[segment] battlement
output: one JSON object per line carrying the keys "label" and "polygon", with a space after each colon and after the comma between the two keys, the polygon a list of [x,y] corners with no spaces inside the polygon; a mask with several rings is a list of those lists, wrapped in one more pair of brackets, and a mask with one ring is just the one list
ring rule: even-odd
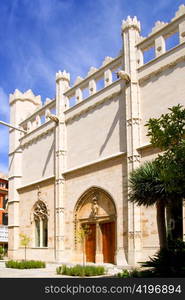
{"label": "battlement", "polygon": [[[169,23],[161,21],[157,21],[148,36],[144,38],[140,35],[141,25],[136,16],[132,18],[129,15],[126,20],[123,20],[121,28],[122,35],[126,35],[128,30],[136,30],[137,34],[138,34],[136,42],[136,54],[137,60],[136,62],[137,76],[140,82],[149,75],[153,71],[145,69],[153,62],[152,69],[159,70],[158,61],[160,58],[160,68],[164,69],[165,65],[173,64],[174,56],[177,62],[183,57],[183,53],[185,46],[185,5],[181,5]],[[97,93],[104,93],[104,91],[118,80],[117,72],[121,70],[125,70],[125,44],[118,57],[114,58],[106,56],[99,68],[92,66],[90,67],[86,77],[77,76],[73,86],[69,87],[70,79],[70,74],[65,71],[58,71],[56,74],[56,83],[61,83],[67,87],[63,91],[65,98],[64,110],[66,111],[89,98],[96,97]],[[39,96],[35,96],[31,90],[24,93],[22,93],[17,89],[10,97],[10,104],[19,99],[20,101],[28,100],[36,105],[36,110],[25,118],[20,125],[29,132],[38,127],[49,120],[48,116],[50,112],[56,113],[56,102],[48,98],[42,106],[41,97]],[[171,38],[170,47],[168,46],[169,42]],[[151,56],[151,50],[153,51]]]}
{"label": "battlement", "polygon": [[14,102],[18,100],[25,101],[29,101],[38,106],[39,106],[43,103],[41,101],[41,97],[40,95],[36,96],[34,94],[31,89],[30,89],[23,93],[17,89],[16,89],[14,93],[12,94],[10,94],[10,105],[14,103]]}
{"label": "battlement", "polygon": [[139,31],[140,33],[141,29],[141,26],[140,21],[138,21],[136,16],[133,17],[135,18],[131,18],[129,15],[126,20],[123,20],[122,25],[122,31],[125,31],[131,28],[133,28]]}
{"label": "battlement", "polygon": [[[141,37],[140,41],[137,43],[138,57],[138,67],[142,66],[150,60],[154,59],[162,55],[171,49],[185,42],[185,5],[181,5],[175,15],[168,24],[161,21],[157,21],[152,29],[150,34],[146,37]],[[153,55],[149,55],[149,59],[145,60],[145,56],[146,52],[153,49]]]}

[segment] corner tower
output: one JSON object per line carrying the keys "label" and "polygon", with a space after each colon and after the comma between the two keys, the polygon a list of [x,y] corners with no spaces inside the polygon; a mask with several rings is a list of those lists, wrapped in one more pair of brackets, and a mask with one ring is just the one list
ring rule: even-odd
{"label": "corner tower", "polygon": [[[8,211],[10,218],[11,222],[8,226],[9,232],[9,257],[12,258],[16,257],[16,251],[19,247],[19,195],[16,189],[21,186],[22,170],[22,151],[19,140],[23,133],[15,129],[10,129],[9,134],[9,192]],[[41,100],[40,96],[35,96],[30,89],[27,92],[23,93],[16,89],[14,94],[10,94],[10,123],[14,126],[19,127],[20,122],[26,118],[29,114],[34,112],[41,104]],[[27,130],[25,127],[21,129]]]}

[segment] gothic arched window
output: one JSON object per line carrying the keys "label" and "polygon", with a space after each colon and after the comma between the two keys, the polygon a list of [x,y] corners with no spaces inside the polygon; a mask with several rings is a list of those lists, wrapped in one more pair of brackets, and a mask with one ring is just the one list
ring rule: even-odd
{"label": "gothic arched window", "polygon": [[47,208],[44,202],[39,200],[35,203],[33,213],[34,217],[35,229],[35,246],[38,247],[47,247],[48,245],[48,213]]}

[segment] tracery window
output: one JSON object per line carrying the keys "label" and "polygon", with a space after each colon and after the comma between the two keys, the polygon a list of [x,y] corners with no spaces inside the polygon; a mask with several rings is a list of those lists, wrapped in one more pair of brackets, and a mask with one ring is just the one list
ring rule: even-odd
{"label": "tracery window", "polygon": [[48,245],[48,213],[47,208],[44,202],[40,200],[38,201],[37,201],[34,207],[33,216],[34,214],[35,232],[35,246],[38,247],[47,247]]}

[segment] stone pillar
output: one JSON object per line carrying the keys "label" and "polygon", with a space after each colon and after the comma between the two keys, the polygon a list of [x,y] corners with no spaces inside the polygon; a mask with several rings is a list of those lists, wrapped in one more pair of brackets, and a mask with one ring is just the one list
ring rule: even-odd
{"label": "stone pillar", "polygon": [[41,218],[39,223],[40,229],[40,247],[43,247],[43,221]]}
{"label": "stone pillar", "polygon": [[[9,134],[9,196],[8,205],[9,225],[8,223],[9,238],[8,242],[9,246],[8,254],[9,258],[16,258],[17,252],[19,248],[19,194],[16,189],[21,186],[22,172],[22,151],[21,146],[19,140],[22,134],[15,129],[10,129]],[[40,96],[36,96],[29,90],[23,94],[19,90],[15,90],[14,94],[10,94],[10,123],[18,128],[20,123],[26,117],[28,113],[34,112],[37,107],[41,105],[41,101]]]}
{"label": "stone pillar", "polygon": [[66,107],[67,98],[64,95],[65,92],[69,87],[70,76],[69,73],[59,71],[56,75],[56,114],[59,120],[56,126],[55,135],[55,208],[56,230],[55,228],[56,236],[56,261],[60,261],[66,258],[64,254],[65,250],[65,201],[64,197],[65,181],[64,176],[62,175],[66,167],[66,146],[67,148],[66,141],[66,129],[64,111]]}
{"label": "stone pillar", "polygon": [[93,79],[92,78],[89,82],[89,95],[94,95],[92,94],[96,93],[96,81]]}
{"label": "stone pillar", "polygon": [[165,44],[165,40],[163,36],[159,36],[156,40],[155,38],[155,56],[157,57],[164,53],[165,53],[166,49]]}
{"label": "stone pillar", "polygon": [[[129,173],[139,166],[140,162],[140,156],[137,150],[140,144],[140,119],[139,104],[140,100],[139,89],[139,85],[137,77],[137,50],[135,46],[139,40],[140,36],[140,23],[135,16],[132,20],[129,16],[126,21],[123,21],[122,26],[123,48],[124,46],[124,59],[125,71],[129,74],[130,78],[130,82],[125,84],[126,117],[127,124],[126,128],[127,134],[127,175],[129,180]],[[140,260],[141,246],[141,227],[140,212],[140,208],[134,204],[128,202],[128,263],[134,265]]]}
{"label": "stone pillar", "polygon": [[183,43],[185,40],[185,21],[183,21],[183,22],[179,24],[179,39],[180,43]]}
{"label": "stone pillar", "polygon": [[78,103],[82,101],[83,99],[82,90],[79,88],[77,88],[75,94],[77,102]]}

